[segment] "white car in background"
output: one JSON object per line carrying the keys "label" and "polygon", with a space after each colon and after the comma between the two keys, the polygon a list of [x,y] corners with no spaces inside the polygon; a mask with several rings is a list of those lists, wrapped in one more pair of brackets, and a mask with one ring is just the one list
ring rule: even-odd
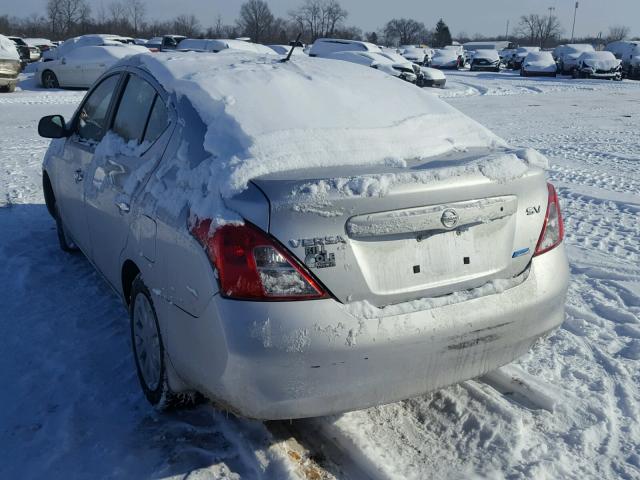
{"label": "white car in background", "polygon": [[[266,45],[278,54],[284,56],[288,55],[291,50],[292,46],[288,45],[280,44],[276,44],[272,45]],[[297,46],[293,51],[292,56],[301,55],[305,55],[304,51],[304,47]]]}
{"label": "white car in background", "polygon": [[153,51],[174,50],[178,47],[179,43],[187,37],[180,35],[165,35],[158,37],[154,37],[150,39],[146,42],[144,46],[149,49]]}
{"label": "white car in background", "polygon": [[470,62],[470,70],[475,71],[484,70],[496,72],[500,72],[501,68],[501,61],[497,50],[481,49],[473,51],[473,56]]}
{"label": "white car in background", "polygon": [[423,48],[419,47],[407,47],[402,49],[401,50],[401,55],[406,59],[410,61],[419,65],[425,66],[429,65],[432,57],[432,53],[430,49]]}
{"label": "white car in background", "polygon": [[546,76],[557,77],[557,66],[555,61],[551,52],[545,51],[541,51],[539,52],[531,52],[525,57],[520,70],[520,75],[525,77],[532,76]]}
{"label": "white car in background", "polygon": [[620,59],[622,63],[622,68],[623,74],[631,78],[640,78],[640,41],[619,41],[610,43],[606,46],[605,50],[612,52],[616,58]]}
{"label": "white car in background", "polygon": [[78,48],[90,46],[124,46],[126,42],[123,37],[117,35],[101,34],[92,34],[88,35],[84,35],[68,39],[57,47],[44,52],[42,58],[45,63],[53,60],[57,60],[69,55],[74,50]]}
{"label": "white car in background", "polygon": [[418,78],[418,74],[410,62],[404,61],[398,63],[381,53],[361,51],[340,51],[327,54],[326,58],[354,63],[376,69],[395,77],[412,83],[416,83]]}
{"label": "white car in background", "polygon": [[181,51],[212,52],[216,53],[227,49],[248,51],[260,54],[267,54],[274,55],[276,52],[272,49],[264,45],[252,43],[248,41],[231,39],[192,39],[188,38],[182,40],[178,45],[176,50]]}
{"label": "white car in background", "polygon": [[573,78],[596,78],[614,80],[622,80],[622,72],[621,61],[614,56],[614,54],[608,51],[594,51],[592,52],[585,52],[581,54],[577,61],[577,65],[572,72]]}
{"label": "white car in background", "polygon": [[579,57],[586,52],[594,52],[595,50],[593,46],[589,44],[568,44],[566,45],[562,45],[556,48],[554,52],[558,66],[558,72],[564,74],[570,74],[577,66]]}
{"label": "white car in background", "polygon": [[335,52],[350,51],[381,53],[382,51],[378,46],[368,42],[338,39],[320,38],[313,43],[308,53],[310,57],[328,57]]}
{"label": "white car in background", "polygon": [[149,50],[141,46],[120,44],[107,46],[89,46],[74,48],[58,59],[39,63],[35,75],[39,84],[45,88],[88,88],[108,69],[123,58],[141,53],[149,53]]}
{"label": "white car in background", "polygon": [[528,54],[532,52],[538,52],[541,50],[540,47],[533,46],[526,46],[524,47],[520,47],[516,50],[507,63],[508,67],[514,70],[519,70]]}
{"label": "white car in background", "polygon": [[442,48],[444,50],[448,50],[456,52],[460,60],[460,66],[461,68],[465,66],[468,60],[467,53],[467,52],[462,45],[448,45]]}
{"label": "white car in background", "polygon": [[395,66],[400,66],[413,69],[417,76],[416,85],[420,87],[429,87],[444,88],[446,82],[446,78],[443,72],[437,69],[426,67],[410,61],[406,59],[403,55],[388,50],[383,50],[382,56],[383,55],[394,62]]}
{"label": "white car in background", "polygon": [[18,78],[21,68],[21,59],[15,44],[12,40],[0,34],[0,91],[5,91],[10,93],[14,91],[17,84]]}
{"label": "white car in background", "polygon": [[436,49],[431,60],[430,67],[441,69],[458,69],[463,66],[459,55],[457,51],[452,49]]}

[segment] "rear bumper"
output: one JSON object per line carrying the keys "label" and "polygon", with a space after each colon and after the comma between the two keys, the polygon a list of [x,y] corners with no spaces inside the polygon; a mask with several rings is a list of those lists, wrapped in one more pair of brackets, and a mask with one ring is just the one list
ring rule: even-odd
{"label": "rear bumper", "polygon": [[556,71],[543,71],[529,70],[525,70],[527,75],[530,76],[552,77],[554,77],[558,76]]}
{"label": "rear bumper", "polygon": [[179,321],[184,344],[178,352],[173,345],[169,356],[181,355],[178,363],[187,367],[177,370],[180,376],[203,393],[245,416],[264,419],[287,419],[332,414],[401,400],[484,374],[523,355],[537,339],[559,326],[564,318],[564,306],[569,274],[565,250],[563,245],[534,259],[529,275],[523,283],[504,292],[432,309],[378,318],[356,318],[335,300],[303,302],[269,303],[233,301],[215,295],[202,318]]}

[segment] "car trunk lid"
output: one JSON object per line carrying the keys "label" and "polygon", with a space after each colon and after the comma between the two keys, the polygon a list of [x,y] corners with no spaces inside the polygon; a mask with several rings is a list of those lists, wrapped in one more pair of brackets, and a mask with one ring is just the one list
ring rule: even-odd
{"label": "car trunk lid", "polygon": [[414,160],[404,164],[326,169],[299,170],[269,175],[253,180],[270,201],[269,231],[292,251],[329,290],[339,300],[345,302],[366,300],[377,307],[421,298],[445,295],[456,291],[478,287],[492,280],[510,278],[524,271],[532,256],[543,224],[547,198],[546,184],[543,170],[529,166],[513,153],[483,151],[457,152],[435,160]]}

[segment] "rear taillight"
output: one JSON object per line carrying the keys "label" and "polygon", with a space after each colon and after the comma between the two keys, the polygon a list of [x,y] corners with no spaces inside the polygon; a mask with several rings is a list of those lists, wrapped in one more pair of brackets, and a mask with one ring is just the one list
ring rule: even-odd
{"label": "rear taillight", "polygon": [[542,230],[536,247],[535,256],[548,252],[557,246],[562,242],[564,235],[564,227],[558,199],[557,193],[553,185],[549,183],[547,184],[548,192],[548,203],[546,213]]}
{"label": "rear taillight", "polygon": [[270,301],[286,301],[328,298],[326,291],[304,266],[299,263],[279,242],[252,224],[222,226],[210,233],[211,220],[207,219],[196,223],[191,232],[205,249],[211,262],[217,270],[222,295],[228,298]]}

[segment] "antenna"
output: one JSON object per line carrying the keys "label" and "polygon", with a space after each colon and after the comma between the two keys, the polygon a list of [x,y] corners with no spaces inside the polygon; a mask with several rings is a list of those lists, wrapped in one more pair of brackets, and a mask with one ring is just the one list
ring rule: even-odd
{"label": "antenna", "polygon": [[282,63],[289,61],[292,55],[294,50],[298,45],[299,41],[301,37],[302,32],[300,32],[297,37],[294,44],[288,53],[286,58],[281,60]]}

